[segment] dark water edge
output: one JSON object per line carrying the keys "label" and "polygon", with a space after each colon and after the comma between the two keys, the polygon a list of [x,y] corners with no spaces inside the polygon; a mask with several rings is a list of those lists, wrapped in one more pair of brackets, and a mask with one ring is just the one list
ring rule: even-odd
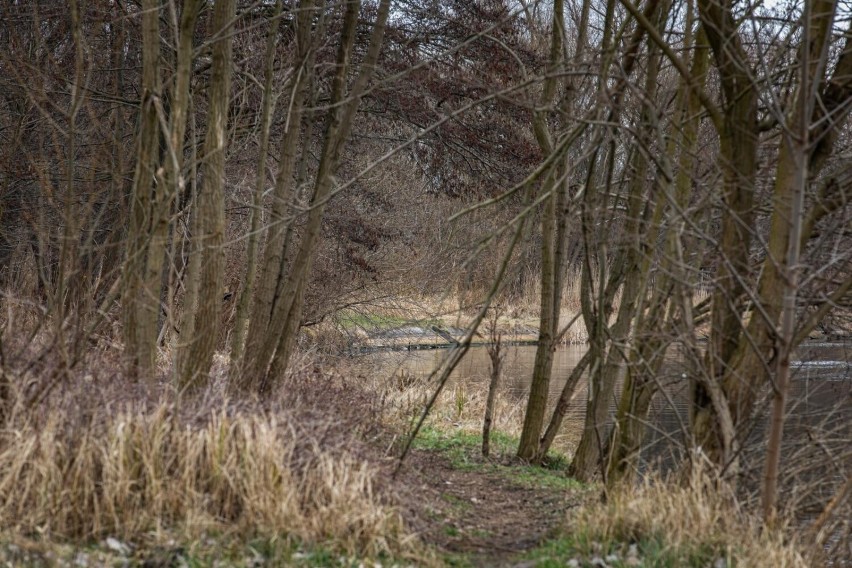
{"label": "dark water edge", "polygon": [[[791,391],[787,407],[780,485],[780,507],[792,515],[799,529],[807,529],[852,470],[852,341],[809,341],[800,346],[793,359]],[[687,457],[690,402],[690,384],[683,359],[675,353],[670,355],[657,378],[661,387],[653,402],[639,467],[641,471],[666,474],[677,470]],[[762,481],[768,419],[771,399],[767,391],[759,401],[754,419],[744,427],[747,433],[740,461],[740,496],[756,507]],[[380,351],[362,355],[373,371],[390,376],[402,372],[425,378],[429,376],[446,355],[446,350],[412,351]],[[536,348],[534,344],[504,346],[502,389],[519,404],[525,403],[528,394]],[[471,348],[451,376],[451,381],[471,389],[487,390],[491,369],[487,350],[475,346]],[[588,383],[581,380],[554,448],[572,455],[584,428]],[[550,391],[551,404],[558,398],[565,381],[588,348],[583,345],[559,347],[555,353],[553,379]],[[836,532],[829,537],[826,546],[842,545],[846,537]],[[620,383],[610,406],[614,414],[621,388]]]}
{"label": "dark water edge", "polygon": [[[798,429],[817,423],[836,410],[852,419],[852,342],[810,342],[801,346],[794,358],[792,390],[788,409],[790,436]],[[689,415],[689,382],[683,362],[676,354],[669,357],[658,378],[662,390],[655,398],[650,418],[647,454],[652,457],[683,444]],[[503,388],[519,402],[523,402],[528,394],[536,348],[532,345],[511,345],[504,347]],[[416,376],[427,377],[446,355],[444,351],[408,351],[400,353],[376,352],[365,355],[380,371],[390,375],[401,370]],[[490,362],[486,350],[473,346],[451,375],[451,381],[464,384],[468,387],[486,389],[490,375]],[[588,384],[581,380],[563,427],[558,445],[567,450],[572,449],[579,440],[584,421]],[[586,351],[586,346],[562,346],[555,351],[551,401],[559,396],[565,381]],[[620,393],[620,383],[610,407],[614,412]],[[751,437],[756,436],[761,429],[758,423]]]}

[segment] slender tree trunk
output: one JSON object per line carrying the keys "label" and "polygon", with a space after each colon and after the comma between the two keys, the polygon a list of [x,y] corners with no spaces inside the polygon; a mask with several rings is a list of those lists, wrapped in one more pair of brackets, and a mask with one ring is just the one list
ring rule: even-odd
{"label": "slender tree trunk", "polygon": [[[273,196],[272,210],[267,231],[267,238],[246,343],[246,351],[239,377],[234,385],[238,390],[257,391],[264,378],[272,353],[271,335],[279,333],[284,323],[271,319],[276,310],[278,295],[278,281],[282,278],[281,273],[285,266],[286,237],[292,225],[293,203],[296,193],[293,177],[298,151],[302,120],[302,113],[310,77],[313,72],[313,50],[310,42],[313,2],[306,0],[301,2],[297,23],[297,68],[294,72],[288,105],[285,137],[282,143],[279,171]],[[324,3],[320,3],[319,8],[324,9]]]}
{"label": "slender tree trunk", "polygon": [[[113,205],[112,216],[109,220],[108,235],[101,267],[101,274],[109,283],[101,289],[106,290],[116,277],[120,277],[122,246],[127,236],[128,202],[125,194],[127,186],[124,179],[127,167],[124,149],[124,136],[126,125],[124,105],[116,104],[112,110],[110,123],[112,132],[110,165],[111,187],[111,195],[109,201]],[[124,95],[124,75],[126,43],[126,14],[121,6],[114,5],[112,35],[110,64],[113,71],[111,83],[112,94],[118,99]],[[104,299],[104,294],[99,291],[98,304]]]}
{"label": "slender tree trunk", "polygon": [[332,85],[331,108],[324,136],[324,144],[305,227],[297,253],[291,265],[280,297],[274,305],[269,331],[258,348],[251,375],[251,387],[260,392],[267,391],[282,377],[289,361],[301,320],[302,300],[314,257],[323,215],[334,186],[333,174],[336,170],[341,149],[348,137],[360,99],[367,87],[379,55],[390,6],[390,0],[381,0],[368,49],[359,74],[347,98],[346,93],[346,78],[350,68],[360,3],[355,1],[347,4],[337,62],[337,69]]}
{"label": "slender tree trunk", "polygon": [[592,358],[592,351],[588,350],[577,364],[567,379],[558,399],[549,423],[541,442],[538,459],[539,460],[543,459],[551,447],[559,431],[580,380],[588,367]]}
{"label": "slender tree trunk", "polygon": [[248,320],[248,313],[251,297],[254,291],[257,268],[257,260],[263,214],[263,194],[267,178],[266,172],[270,125],[275,99],[272,89],[277,34],[280,26],[280,17],[283,11],[283,0],[277,0],[272,20],[267,36],[264,87],[262,98],[262,105],[260,131],[260,146],[255,176],[255,187],[252,201],[245,276],[239,294],[234,325],[230,358],[230,368],[235,375],[239,374]]}
{"label": "slender tree trunk", "polygon": [[[339,162],[339,155],[349,136],[360,99],[368,85],[378,60],[390,8],[390,0],[382,0],[378,9],[367,52],[359,74],[349,94],[349,101],[345,106],[337,124],[332,118],[326,132],[326,145],[321,156],[306,230],[290,271],[283,295],[288,304],[284,333],[280,337],[270,365],[269,383],[283,377],[290,359],[301,322],[304,295],[314,257],[323,215],[334,184],[333,176]],[[341,69],[350,68],[351,46],[341,60]],[[345,89],[345,76],[341,75],[341,89]]]}
{"label": "slender tree trunk", "polygon": [[[701,102],[682,77],[680,83],[678,99],[680,136],[672,136],[665,154],[662,158],[663,163],[676,152],[675,141],[680,138],[678,171],[675,181],[674,196],[667,190],[661,191],[671,203],[670,208],[674,210],[666,232],[666,253],[649,306],[643,305],[638,311],[633,351],[622,391],[607,460],[607,484],[611,487],[632,477],[645,434],[648,414],[652,400],[658,389],[656,378],[666,352],[662,331],[670,328],[675,309],[681,310],[682,320],[693,318],[690,310],[669,299],[673,291],[689,288],[680,250],[683,220],[678,218],[688,205],[692,182],[693,162],[700,119]],[[693,50],[693,62],[691,72],[699,88],[703,88],[708,62],[707,49]],[[692,48],[692,30],[694,22],[691,4],[687,16],[687,32],[684,42],[686,49]],[[667,201],[660,200],[653,225],[658,226]],[[657,182],[664,189],[668,184],[658,174]],[[671,303],[667,316],[663,318],[667,301]],[[704,46],[703,34],[699,34],[698,45]]]}
{"label": "slender tree trunk", "polygon": [[[597,279],[601,287],[595,299],[594,289],[594,277],[591,265],[592,228],[595,224],[594,212],[603,210],[603,203],[595,184],[595,166],[606,135],[602,133],[590,140],[590,147],[594,148],[586,177],[581,216],[584,246],[587,251],[582,271],[581,290],[581,312],[589,332],[591,344],[588,351],[566,382],[555,407],[553,414],[537,451],[537,459],[543,458],[555,439],[582,373],[588,368],[592,376],[600,372],[601,361],[605,354],[605,327],[612,309],[612,303],[621,281],[624,265],[622,260],[616,262],[607,283],[606,272],[607,255],[603,241],[598,254],[600,273]],[[636,28],[630,37],[622,66],[624,75],[607,95],[614,101],[609,109],[601,113],[600,119],[609,125],[618,121],[622,96],[627,83],[626,78],[632,73],[644,32],[643,28]],[[601,46],[604,53],[598,87],[603,89],[607,82],[607,71],[615,54],[613,47],[612,15],[615,8],[615,2],[607,2],[607,25],[604,30]],[[578,39],[578,51],[575,59],[579,58],[585,45],[585,31],[588,15],[588,6],[583,2],[581,33]],[[612,178],[614,166],[614,142],[608,145],[606,176],[608,189]],[[658,1],[650,1],[642,15],[647,18],[659,9]],[[567,90],[572,93],[575,85],[569,80]]]}
{"label": "slender tree trunk", "polygon": [[[170,274],[167,252],[173,227],[172,219],[176,198],[185,191],[185,180],[183,174],[184,159],[183,152],[188,114],[190,109],[190,84],[193,62],[193,40],[198,16],[202,6],[201,0],[185,0],[177,33],[178,42],[174,83],[168,107],[169,120],[163,171],[155,190],[152,212],[152,228],[143,284],[147,292],[147,300],[156,305],[156,321],[146,323],[146,328],[156,329],[156,336],[145,339],[158,345],[162,318],[164,289],[169,284]],[[165,110],[158,105],[161,121],[165,120]],[[172,307],[169,301],[164,308],[170,312]],[[154,318],[154,309],[145,313]],[[170,319],[174,315],[168,312]]]}
{"label": "slender tree trunk", "polygon": [[234,18],[235,0],[218,0],[213,7],[212,30],[218,37],[212,44],[212,63],[209,90],[209,111],[202,166],[203,177],[196,212],[198,232],[193,235],[196,245],[194,252],[202,260],[195,273],[190,272],[188,280],[198,282],[198,303],[184,307],[184,323],[181,327],[182,339],[179,356],[179,390],[194,389],[205,385],[209,374],[220,326],[224,272],[224,241],[225,221],[224,187],[227,123],[232,67],[232,37],[228,29]]}
{"label": "slender tree trunk", "polygon": [[[647,212],[654,209],[647,195],[646,179],[649,166],[645,153],[638,149],[633,152],[630,170],[631,179],[627,194],[628,209],[625,230],[627,250],[618,254],[608,283],[602,292],[607,305],[614,300],[616,290],[621,286],[622,293],[616,322],[606,334],[609,338],[607,350],[602,343],[599,348],[602,364],[591,374],[585,425],[582,436],[571,465],[572,474],[582,480],[589,480],[600,467],[605,445],[609,440],[608,424],[610,417],[609,407],[613,399],[616,383],[623,374],[630,345],[631,330],[637,314],[638,307],[643,301],[649,276],[651,251],[646,243],[655,243],[658,223],[656,217],[647,230],[643,218]],[[650,149],[657,129],[656,110],[650,102],[643,108],[639,144],[641,148]],[[648,66],[645,79],[645,95],[649,102],[655,100],[659,66],[659,53],[649,41]],[[606,319],[599,318],[595,327],[601,329],[608,324]],[[661,202],[657,203],[656,211],[661,211]],[[666,10],[661,10],[662,18],[666,17]]]}
{"label": "slender tree trunk", "polygon": [[490,436],[493,418],[494,409],[498,387],[500,379],[503,356],[501,352],[501,344],[502,338],[496,331],[496,315],[491,330],[491,345],[488,346],[488,353],[491,363],[491,379],[490,379],[485,411],[483,422],[482,447],[482,455],[487,458],[490,454]]}
{"label": "slender tree trunk", "polygon": [[[78,218],[77,201],[75,182],[76,175],[77,129],[77,118],[85,98],[86,89],[84,73],[85,58],[79,7],[77,0],[69,0],[72,38],[74,45],[74,79],[71,88],[71,100],[67,113],[68,126],[67,145],[67,155],[65,172],[66,180],[66,190],[63,217],[63,236],[60,244],[59,265],[56,281],[54,305],[56,309],[55,320],[59,351],[67,361],[66,344],[63,338],[63,329],[71,308],[69,304],[75,297],[80,298],[84,292],[85,285],[82,281],[83,275],[72,276],[77,270],[80,251],[78,242],[80,229]],[[71,282],[76,282],[78,289],[74,289]]]}
{"label": "slender tree trunk", "polygon": [[150,325],[156,323],[158,306],[149,301],[149,291],[144,288],[143,270],[146,264],[151,222],[151,195],[157,157],[158,136],[159,132],[155,99],[159,97],[161,89],[158,66],[160,48],[159,39],[159,0],[142,0],[142,103],[140,111],[137,160],[133,184],[130,225],[127,240],[127,249],[123,272],[123,329],[129,376],[136,378],[142,376],[149,377],[153,372],[156,354],[156,328]]}
{"label": "slender tree trunk", "polygon": [[[528,461],[534,460],[539,454],[540,438],[546,411],[551,378],[555,336],[559,320],[562,279],[562,258],[557,255],[564,255],[564,245],[559,242],[564,236],[564,228],[557,216],[562,215],[567,196],[563,190],[567,183],[561,176],[562,168],[554,168],[549,177],[549,182],[544,189],[552,194],[544,205],[541,224],[541,238],[540,275],[541,285],[538,341],[532,379],[517,456]],[[563,61],[564,7],[562,0],[555,0],[553,14],[549,72],[545,82],[540,107],[547,109],[552,104],[557,84],[556,80],[557,72]],[[548,153],[553,151],[553,145],[547,129],[545,112],[535,112],[533,125],[534,133],[542,151]]]}
{"label": "slender tree trunk", "polygon": [[[541,283],[539,329],[538,340],[531,384],[525,414],[523,428],[518,451],[518,458],[532,460],[538,455],[540,438],[547,406],[554,350],[555,328],[558,323],[558,318],[554,321],[556,296],[555,291],[558,259],[555,258],[556,238],[556,196],[552,194],[546,203],[541,223],[542,236],[541,253]],[[556,192],[558,180],[554,180],[549,184],[551,192]]]}
{"label": "slender tree trunk", "polygon": [[800,250],[802,233],[804,202],[808,177],[810,121],[815,103],[817,82],[824,68],[836,3],[829,0],[807,0],[805,4],[803,19],[803,37],[799,64],[800,80],[792,124],[785,133],[779,158],[775,192],[775,205],[770,242],[770,253],[780,253],[780,234],[786,237],[787,245],[783,264],[778,262],[777,277],[763,279],[762,285],[770,281],[773,293],[780,279],[782,300],[778,346],[778,359],[768,439],[762,498],[763,515],[767,523],[775,520],[777,506],[779,470],[787,399],[790,387],[790,361],[794,347]]}

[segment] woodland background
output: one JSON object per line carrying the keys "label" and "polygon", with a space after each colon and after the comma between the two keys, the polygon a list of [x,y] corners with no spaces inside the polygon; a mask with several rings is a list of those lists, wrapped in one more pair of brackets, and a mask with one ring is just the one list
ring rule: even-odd
{"label": "woodland background", "polygon": [[[459,340],[436,373],[421,417],[414,438],[484,321],[506,334],[524,316],[535,323],[536,361],[514,453],[526,463],[544,464],[580,381],[589,381],[585,428],[566,472],[583,483],[600,479],[607,489],[635,482],[649,408],[662,391],[659,379],[666,355],[676,351],[691,392],[690,432],[697,462],[683,465],[685,478],[699,463],[736,494],[752,490],[752,508],[770,527],[803,509],[811,511],[810,542],[840,553],[851,486],[848,422],[828,420],[802,443],[784,437],[795,349],[811,338],[849,338],[852,301],[852,226],[849,112],[852,107],[852,6],[837,0],[776,3],[724,0],[476,0],[346,1],[222,0],[13,0],[0,7],[0,418],[5,424],[0,471],[8,483],[56,484],[82,463],[71,452],[52,478],[36,468],[20,440],[44,440],[44,420],[52,421],[55,448],[67,447],[69,437],[90,436],[97,479],[109,469],[96,449],[117,434],[86,398],[130,404],[126,419],[144,430],[166,407],[175,425],[222,403],[222,420],[260,420],[243,433],[250,440],[263,420],[297,409],[306,357],[320,366],[353,345],[364,318],[456,321]],[[131,524],[131,513],[156,498],[126,486],[122,503],[94,481],[81,498],[99,515],[114,511],[102,526],[33,502],[35,492],[0,498],[0,518],[11,519],[29,510],[15,526],[26,534],[56,516],[59,535],[93,535]],[[555,348],[569,339],[584,341],[588,351],[556,401],[548,399]],[[230,485],[217,518],[243,518],[245,494]],[[184,503],[145,518],[181,518],[190,506]],[[755,423],[768,420],[759,445],[749,443]],[[344,400],[374,387],[356,384],[339,394]],[[318,411],[334,417],[337,406],[317,400]],[[197,493],[223,495],[209,479]],[[848,398],[831,415],[848,416]],[[187,439],[151,451],[170,453]]]}

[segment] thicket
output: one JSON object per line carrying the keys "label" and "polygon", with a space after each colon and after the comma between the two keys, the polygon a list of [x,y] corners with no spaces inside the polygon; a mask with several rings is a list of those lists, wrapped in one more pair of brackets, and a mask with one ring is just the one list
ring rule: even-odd
{"label": "thicket", "polygon": [[[421,424],[486,317],[507,302],[536,303],[537,351],[517,455],[532,464],[544,461],[582,379],[589,381],[586,422],[569,470],[581,481],[601,476],[608,488],[635,481],[651,405],[664,394],[667,355],[678,354],[678,376],[691,388],[690,445],[716,467],[719,483],[758,486],[766,524],[798,506],[801,486],[815,510],[815,540],[841,546],[849,495],[850,451],[844,445],[843,417],[808,430],[812,447],[784,436],[795,350],[813,333],[838,334],[848,323],[852,267],[849,144],[852,91],[852,22],[844,5],[827,0],[773,6],[728,0],[417,1],[79,0],[33,0],[0,6],[0,319],[0,418],[4,423],[0,470],[8,487],[27,478],[26,490],[3,502],[6,519],[20,518],[22,531],[38,530],[48,519],[67,535],[99,532],[103,526],[209,516],[255,527],[281,513],[254,506],[293,489],[282,472],[300,469],[277,459],[293,450],[264,417],[252,418],[228,407],[198,423],[180,413],[211,395],[263,404],[278,397],[310,330],[349,310],[450,294],[464,311],[466,328],[437,371]],[[113,382],[130,393],[158,393],[145,411],[124,410],[77,429],[86,412],[64,414],[68,393],[99,391],[101,382],[85,383],[93,352],[117,358]],[[554,348],[577,319],[586,329],[588,350],[554,403],[550,394]],[[207,448],[216,440],[231,448],[227,482],[193,473],[222,469]],[[88,500],[86,523],[60,504],[66,484]],[[275,479],[272,485],[236,484],[250,460]],[[173,485],[188,490],[162,502],[144,488]],[[292,533],[315,539],[318,528],[293,520]],[[813,469],[815,446],[826,456],[823,470]],[[752,444],[761,419],[767,424],[762,444]],[[288,514],[295,518],[314,505],[298,502]],[[350,499],[370,499],[365,480]],[[103,453],[112,446],[134,447],[125,454]],[[609,410],[619,384],[617,412]]]}

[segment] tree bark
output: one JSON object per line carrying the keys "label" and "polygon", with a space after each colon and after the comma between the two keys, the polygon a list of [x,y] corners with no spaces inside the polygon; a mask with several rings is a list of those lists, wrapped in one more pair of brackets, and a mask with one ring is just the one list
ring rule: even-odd
{"label": "tree bark", "polygon": [[137,158],[133,184],[130,225],[127,238],[127,248],[123,271],[123,330],[128,373],[132,378],[149,377],[153,374],[156,354],[156,324],[159,296],[156,305],[150,300],[151,290],[145,290],[143,272],[146,265],[151,223],[151,195],[156,166],[158,137],[159,133],[155,101],[160,95],[161,90],[158,61],[160,49],[159,26],[159,0],[142,0],[142,103],[140,110]]}
{"label": "tree bark", "polygon": [[[246,391],[258,391],[265,375],[276,344],[270,336],[282,333],[283,322],[272,319],[278,303],[278,283],[286,266],[285,261],[286,237],[292,224],[293,202],[296,192],[292,177],[295,167],[307,88],[313,69],[313,49],[311,45],[311,24],[314,5],[313,0],[304,0],[301,4],[297,22],[297,65],[292,82],[287,120],[287,128],[281,149],[280,164],[275,187],[266,243],[246,343],[246,351],[240,374],[236,379],[235,388]],[[320,3],[319,8],[324,8],[324,3]]]}
{"label": "tree bark", "polygon": [[[682,213],[688,205],[691,192],[693,167],[700,116],[701,102],[695,92],[690,89],[685,78],[681,78],[677,104],[679,120],[673,127],[680,131],[680,136],[672,136],[662,162],[667,163],[667,156],[674,155],[677,149],[675,143],[679,139],[680,146],[678,168],[673,195],[664,176],[657,174],[657,181],[665,198],[658,203],[658,213],[653,224],[659,225],[658,217],[667,205],[672,211],[666,230],[666,252],[651,299],[638,310],[634,336],[635,347],[632,351],[617,412],[606,461],[607,473],[605,477],[609,487],[632,479],[644,437],[650,406],[658,389],[657,375],[662,365],[667,346],[663,331],[670,329],[676,310],[680,311],[682,321],[692,321],[691,297],[684,298],[680,303],[670,297],[690,288],[681,253],[683,226]],[[708,59],[704,36],[699,32],[696,50],[692,40],[693,17],[691,9],[687,15],[687,30],[684,42],[685,49],[693,49],[692,78],[702,90],[707,71]]]}
{"label": "tree bark", "polygon": [[[730,373],[732,358],[737,347],[742,329],[742,310],[747,282],[752,278],[748,260],[751,241],[754,212],[754,198],[759,132],[757,117],[757,92],[751,78],[750,67],[728,1],[698,0],[699,14],[715,58],[724,97],[723,119],[719,129],[720,143],[719,163],[723,174],[723,203],[721,235],[718,251],[720,258],[715,278],[716,286],[712,295],[710,343],[706,360],[708,375],[705,381],[696,381],[694,385],[692,420],[695,443],[717,463],[733,466],[737,453],[731,434],[720,419],[721,405],[729,403],[719,397],[730,399],[730,411],[735,425],[744,414],[745,407],[738,398],[721,387],[723,379]],[[737,467],[731,467],[728,472],[734,472]]]}
{"label": "tree bark", "polygon": [[197,304],[184,306],[184,322],[181,327],[182,339],[178,356],[179,381],[177,386],[181,391],[200,388],[207,382],[220,327],[224,270],[224,234],[225,228],[224,187],[227,123],[232,67],[232,35],[228,32],[235,15],[235,0],[218,0],[213,7],[212,28],[217,37],[212,46],[212,63],[209,90],[209,110],[202,166],[203,178],[198,198],[197,221],[198,233],[194,235],[195,245],[193,253],[202,260],[195,271],[188,274],[188,280],[197,282],[199,291]]}
{"label": "tree bark", "polygon": [[502,338],[496,331],[496,316],[490,333],[491,343],[488,347],[488,353],[491,363],[491,373],[484,417],[483,422],[482,445],[482,455],[489,458],[490,452],[490,436],[497,391],[500,379],[503,356],[501,352],[501,346]]}
{"label": "tree bark", "polygon": [[825,64],[836,3],[829,0],[806,1],[803,16],[803,37],[799,60],[800,81],[791,124],[784,131],[776,180],[772,229],[770,233],[770,255],[782,253],[781,246],[787,244],[783,262],[767,263],[765,275],[761,282],[761,297],[769,300],[775,297],[765,295],[764,286],[770,295],[780,292],[781,299],[779,335],[777,339],[778,361],[776,373],[768,439],[762,498],[763,515],[766,522],[773,522],[776,516],[781,449],[785,419],[786,404],[790,386],[790,361],[794,347],[799,261],[803,222],[804,199],[808,177],[810,120],[816,100],[816,85]]}
{"label": "tree bark", "polygon": [[283,0],[277,0],[267,36],[265,70],[260,129],[260,145],[255,176],[255,185],[251,206],[249,236],[246,255],[246,269],[238,300],[234,325],[230,358],[230,366],[233,378],[239,375],[248,323],[248,313],[257,275],[257,260],[263,215],[263,194],[267,179],[266,170],[271,120],[275,99],[272,89],[275,55],[276,39],[280,25],[280,17],[283,11]]}
{"label": "tree bark", "polygon": [[[702,16],[719,68],[727,104],[721,138],[727,209],[722,242],[723,261],[720,266],[717,290],[713,297],[711,342],[708,358],[709,378],[695,388],[693,427],[696,442],[720,465],[734,472],[736,432],[752,412],[758,393],[769,384],[783,355],[796,345],[784,345],[780,334],[784,301],[789,301],[789,271],[790,234],[795,224],[793,210],[800,173],[807,172],[812,180],[833,148],[838,121],[850,111],[847,102],[852,93],[852,40],[847,39],[831,80],[825,81],[825,51],[834,12],[833,3],[820,2],[812,24],[808,73],[811,90],[822,84],[821,103],[808,112],[810,116],[835,120],[821,120],[820,141],[809,147],[804,164],[797,165],[796,145],[782,144],[779,158],[767,255],[761,269],[755,297],[755,311],[745,331],[740,321],[743,284],[748,281],[747,265],[748,235],[742,228],[750,223],[751,188],[756,166],[755,152],[757,134],[754,87],[747,84],[750,80],[737,33],[729,18],[716,7],[700,0]],[[808,241],[813,226],[810,218],[803,220],[797,247]],[[796,332],[793,342],[803,336]]]}
{"label": "tree bark", "polygon": [[327,201],[331,198],[334,185],[333,176],[339,162],[339,154],[349,135],[359,102],[369,82],[378,59],[390,7],[390,0],[382,0],[379,6],[368,49],[360,72],[347,97],[346,92],[346,78],[350,68],[360,3],[355,1],[347,4],[337,62],[337,69],[333,80],[329,116],[324,136],[324,143],[303,235],[296,255],[290,267],[280,296],[274,305],[268,332],[257,349],[251,370],[249,388],[262,393],[271,389],[284,373],[290,358],[300,324],[303,295],[314,257],[320,229]]}
{"label": "tree bark", "polygon": [[[540,441],[547,405],[552,370],[555,336],[557,331],[561,306],[561,293],[565,248],[563,242],[565,229],[564,208],[568,201],[566,180],[561,168],[554,168],[544,189],[551,194],[544,206],[541,223],[541,235],[540,278],[541,282],[539,324],[539,333],[531,383],[517,455],[521,459],[532,461],[539,455]],[[548,74],[545,80],[540,108],[547,109],[552,104],[557,85],[557,72],[563,61],[564,5],[563,0],[555,0],[553,9],[550,57]],[[546,125],[546,110],[534,113],[533,129],[540,148],[546,153],[553,152],[553,145]]]}
{"label": "tree bark", "polygon": [[[286,304],[284,333],[280,335],[277,346],[271,361],[266,386],[270,386],[276,381],[283,377],[290,359],[301,322],[304,294],[315,255],[319,232],[326,205],[331,196],[334,185],[333,177],[338,165],[340,152],[348,139],[360,101],[370,81],[378,61],[390,9],[390,0],[382,0],[379,4],[367,51],[358,76],[349,93],[348,100],[342,108],[342,114],[335,119],[333,113],[326,130],[325,143],[316,178],[306,230],[303,236],[284,288],[283,299]],[[351,44],[345,52],[341,49],[340,67],[342,73],[335,78],[340,80],[340,90],[341,102],[345,86],[345,72],[351,65]],[[350,31],[354,34],[357,21],[357,4]],[[340,43],[351,43],[349,37]],[[336,99],[333,93],[332,100]]]}

